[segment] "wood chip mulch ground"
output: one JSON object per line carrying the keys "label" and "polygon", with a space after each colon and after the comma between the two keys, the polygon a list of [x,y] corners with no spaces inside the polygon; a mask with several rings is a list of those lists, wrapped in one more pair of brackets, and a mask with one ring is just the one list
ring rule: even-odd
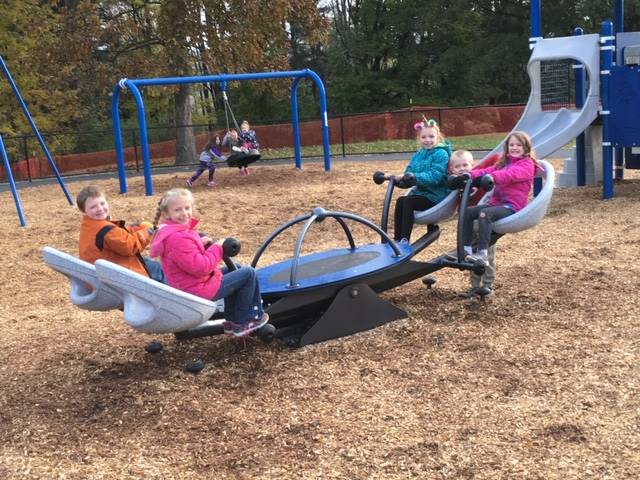
{"label": "wood chip mulch ground", "polygon": [[[22,189],[21,196],[29,226],[20,229],[11,194],[2,192],[0,206],[2,255],[0,259],[0,479],[513,479],[636,479],[640,470],[640,302],[637,295],[640,272],[640,175],[627,171],[628,179],[616,184],[615,199],[601,201],[601,187],[557,189],[549,213],[538,227],[500,239],[495,296],[484,304],[458,299],[457,293],[467,288],[467,275],[453,270],[439,270],[435,287],[431,292],[418,280],[384,293],[384,297],[409,312],[409,318],[354,336],[299,349],[216,337],[178,343],[172,335],[143,335],[126,326],[119,311],[87,312],[74,307],[68,299],[68,281],[42,264],[40,250],[45,244],[75,254],[80,216],[76,209],[67,204],[58,184]],[[336,163],[330,175],[313,163],[298,171],[289,166],[255,167],[250,177],[240,177],[234,169],[216,172],[217,186],[208,190],[202,181],[194,187],[202,230],[218,238],[235,235],[244,243],[240,260],[248,263],[263,240],[280,224],[315,207],[354,212],[379,223],[384,189],[370,181],[373,170],[400,171],[404,164],[396,162]],[[155,197],[145,197],[142,178],[129,178],[129,195],[119,196],[117,179],[94,181],[108,192],[113,216],[130,220],[152,218],[159,193],[183,184],[188,174],[155,175]],[[312,228],[304,247],[309,252],[345,245],[337,223],[324,222]],[[453,248],[456,223],[443,223],[441,238],[418,257],[427,260]],[[265,264],[292,256],[294,236],[275,243],[264,256]],[[197,376],[184,372],[184,365],[197,357],[207,364]],[[166,348],[156,356],[145,352],[144,345],[157,338]],[[378,241],[369,232],[355,228],[357,242]],[[89,181],[67,183],[73,197]]]}

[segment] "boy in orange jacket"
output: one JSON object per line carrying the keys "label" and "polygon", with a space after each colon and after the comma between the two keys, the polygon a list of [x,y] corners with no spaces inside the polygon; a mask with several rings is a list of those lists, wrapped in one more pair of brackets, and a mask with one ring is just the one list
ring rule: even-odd
{"label": "boy in orange jacket", "polygon": [[163,283],[167,283],[159,262],[142,256],[142,251],[150,244],[152,232],[151,224],[145,224],[126,226],[124,221],[112,220],[109,214],[109,205],[105,195],[98,187],[89,186],[82,189],[77,196],[76,201],[78,207],[83,213],[79,239],[79,257],[83,260],[93,264],[97,259],[104,259],[112,262]]}

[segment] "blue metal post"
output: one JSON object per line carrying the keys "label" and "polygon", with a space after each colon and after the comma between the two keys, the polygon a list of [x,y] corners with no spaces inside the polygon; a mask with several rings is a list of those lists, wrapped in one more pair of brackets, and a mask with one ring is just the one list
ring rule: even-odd
{"label": "blue metal post", "polygon": [[23,211],[18,192],[17,191],[6,150],[2,135],[0,135],[0,152],[2,156],[4,165],[6,171],[7,177],[14,200],[21,226],[26,226],[26,223]]}
{"label": "blue metal post", "polygon": [[[119,82],[121,87],[125,86],[131,90],[135,97],[138,110],[139,123],[141,131],[141,145],[145,177],[145,187],[147,195],[151,195],[153,190],[150,167],[151,163],[149,152],[144,105],[138,88],[147,86],[170,85],[235,81],[281,78],[310,78],[316,83],[320,96],[320,105],[322,120],[322,130],[325,170],[330,171],[330,157],[326,93],[320,77],[314,71],[307,70],[238,74],[228,74],[194,77],[171,77],[133,80],[123,79]],[[114,133],[119,164],[119,173],[123,178],[124,174],[120,169],[120,162],[124,157],[122,150],[122,142],[117,140],[121,137],[118,109],[119,95],[114,95],[112,102],[112,115],[114,119]],[[121,177],[121,191],[123,184],[126,192],[126,183]]]}
{"label": "blue metal post", "polygon": [[538,39],[542,38],[541,29],[541,4],[540,0],[531,0],[530,5],[530,21],[531,23],[530,28],[530,32],[529,45],[531,51],[533,49]]}
{"label": "blue metal post", "polygon": [[145,194],[149,196],[153,195],[153,188],[151,172],[151,164],[146,121],[146,113],[142,96],[136,85],[130,80],[125,80],[125,85],[132,93],[136,102],[139,128],[140,129],[141,143],[141,148],[143,160],[143,170],[145,186]]}
{"label": "blue metal post", "polygon": [[[530,50],[533,50],[538,40],[542,38],[541,29],[541,4],[540,0],[531,0],[530,5],[530,31],[529,46]],[[542,189],[542,179],[535,177],[533,185],[533,192],[536,196]]]}
{"label": "blue metal post", "polygon": [[329,140],[328,117],[326,94],[325,88],[323,83],[319,76],[313,71],[305,68],[304,73],[314,81],[318,89],[320,96],[320,111],[322,126],[323,149],[324,153],[324,165],[325,171],[330,171],[330,147]]}
{"label": "blue metal post", "polygon": [[613,63],[613,49],[614,47],[612,38],[613,32],[613,26],[611,21],[604,21],[601,25],[601,89],[602,109],[603,139],[602,143],[603,161],[602,165],[603,173],[603,199],[608,199],[614,197],[613,174],[613,154],[610,135],[610,93],[609,88],[611,71],[610,70]]}
{"label": "blue metal post", "polygon": [[299,127],[299,120],[297,96],[297,90],[300,78],[295,78],[292,83],[290,96],[290,100],[292,115],[292,126],[294,146],[295,165],[297,169],[302,169],[301,150],[301,145]]}
{"label": "blue metal post", "polygon": [[124,86],[123,79],[114,86],[112,97],[111,111],[113,124],[113,131],[115,142],[120,189],[120,194],[125,194],[127,191],[125,165],[121,131],[121,127],[119,111],[119,104],[120,92]]}
{"label": "blue metal post", "polygon": [[24,100],[21,95],[19,90],[10,73],[4,59],[0,55],[0,67],[3,71],[31,127],[33,132],[37,139],[57,180],[61,187],[70,205],[74,204],[64,182],[52,157],[30,113]]}
{"label": "blue metal post", "polygon": [[619,33],[624,32],[624,0],[616,0],[614,8],[614,32]]}
{"label": "blue metal post", "polygon": [[[577,186],[586,186],[586,170],[585,147],[585,135],[583,131],[576,138],[576,160]],[[583,65],[578,62],[573,63],[575,82],[575,98],[576,108],[581,109],[584,105],[584,96],[585,98],[584,84],[585,74]],[[574,36],[578,36],[583,35],[583,29],[579,27],[576,27],[573,32]]]}
{"label": "blue metal post", "polygon": [[[624,32],[624,0],[616,0],[614,10],[614,33],[620,33]],[[615,149],[615,178],[621,181],[624,177],[624,152],[622,147],[618,146]],[[616,57],[614,54],[614,64]]]}

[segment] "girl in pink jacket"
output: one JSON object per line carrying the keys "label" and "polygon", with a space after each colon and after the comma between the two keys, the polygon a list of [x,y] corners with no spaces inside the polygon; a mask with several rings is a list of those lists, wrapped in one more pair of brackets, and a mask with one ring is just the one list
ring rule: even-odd
{"label": "girl in pink jacket", "polygon": [[[535,173],[537,167],[530,137],[524,132],[516,131],[510,135],[504,145],[504,152],[501,159],[495,165],[482,169],[475,169],[468,173],[472,179],[478,179],[488,174],[493,178],[494,188],[490,201],[486,204],[470,207],[464,212],[465,218],[463,237],[463,243],[466,256],[465,260],[471,262],[482,261],[487,264],[488,251],[492,230],[493,222],[510,215],[520,210],[527,204]],[[472,250],[473,222],[478,219],[478,234],[477,251],[474,255]]]}
{"label": "girl in pink jacket", "polygon": [[195,231],[199,221],[192,216],[194,202],[192,193],[185,189],[172,189],[165,193],[159,201],[154,225],[158,225],[159,219],[163,220],[153,238],[150,248],[151,257],[160,257],[163,270],[170,286],[203,298],[215,300],[225,298],[225,333],[231,333],[235,336],[244,336],[268,323],[268,314],[263,311],[259,287],[255,271],[252,267],[242,267],[232,271],[218,268],[223,256],[222,242],[214,242],[208,237],[202,237]]}

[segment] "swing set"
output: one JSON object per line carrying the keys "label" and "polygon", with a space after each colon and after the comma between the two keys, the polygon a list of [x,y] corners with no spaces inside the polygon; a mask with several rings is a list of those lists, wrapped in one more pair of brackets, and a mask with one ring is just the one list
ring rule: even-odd
{"label": "swing set", "polygon": [[[66,197],[69,204],[73,206],[73,202],[56,165],[43,139],[11,74],[2,56],[0,56],[0,68],[10,85],[44,153],[52,170]],[[11,169],[3,138],[0,133],[0,151],[8,180],[13,197],[21,226],[26,226],[26,221],[17,189]]]}
{"label": "swing set", "polygon": [[276,71],[272,72],[181,77],[170,77],[143,79],[130,79],[124,78],[118,81],[113,90],[112,103],[112,118],[121,194],[127,193],[126,176],[119,107],[119,102],[121,91],[126,88],[132,93],[136,103],[142,156],[145,187],[145,194],[149,196],[153,195],[153,186],[144,101],[140,91],[140,87],[188,84],[207,84],[216,82],[221,84],[226,112],[229,105],[226,96],[226,84],[230,81],[239,81],[284,78],[292,78],[290,103],[292,112],[292,119],[294,152],[296,168],[302,168],[297,95],[298,84],[302,78],[310,78],[315,84],[319,92],[324,164],[325,171],[330,171],[330,155],[328,121],[326,95],[324,85],[319,76],[313,70],[305,69],[296,71]]}

